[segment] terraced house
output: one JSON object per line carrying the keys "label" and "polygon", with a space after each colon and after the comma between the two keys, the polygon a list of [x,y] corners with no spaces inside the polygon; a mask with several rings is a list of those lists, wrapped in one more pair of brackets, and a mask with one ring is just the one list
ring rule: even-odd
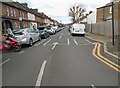
{"label": "terraced house", "polygon": [[35,9],[29,8],[27,3],[11,2],[0,2],[1,4],[0,12],[1,10],[0,17],[0,23],[2,23],[1,26],[2,24],[1,28],[0,28],[3,33],[5,32],[3,31],[9,28],[11,28],[13,30],[17,30],[21,28],[33,27],[37,28],[37,26],[44,25],[46,24],[46,21],[44,20],[48,19],[46,15],[43,13],[38,12],[38,9]]}
{"label": "terraced house", "polygon": [[16,30],[20,28],[23,28],[28,27],[27,21],[26,21],[28,18],[27,14],[28,12],[27,11],[20,3],[16,2],[2,2],[2,31],[3,31],[8,28],[11,28],[12,30]]}

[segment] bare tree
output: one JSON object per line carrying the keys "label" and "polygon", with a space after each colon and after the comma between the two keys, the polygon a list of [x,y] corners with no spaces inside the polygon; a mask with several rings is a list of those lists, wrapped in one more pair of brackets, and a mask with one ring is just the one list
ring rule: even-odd
{"label": "bare tree", "polygon": [[92,13],[92,11],[91,11],[87,14],[85,14],[86,10],[84,6],[82,5],[84,4],[73,4],[75,5],[71,5],[73,6],[69,8],[69,16],[73,17],[72,18],[72,22],[75,23],[80,23],[80,21],[81,21],[86,18],[87,18],[88,15]]}

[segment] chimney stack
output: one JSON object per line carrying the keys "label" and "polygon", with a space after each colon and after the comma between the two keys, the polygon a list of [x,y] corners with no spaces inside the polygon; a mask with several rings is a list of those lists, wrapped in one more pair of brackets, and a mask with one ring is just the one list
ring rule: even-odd
{"label": "chimney stack", "polygon": [[28,4],[26,3],[21,3],[22,6],[27,7],[28,7]]}

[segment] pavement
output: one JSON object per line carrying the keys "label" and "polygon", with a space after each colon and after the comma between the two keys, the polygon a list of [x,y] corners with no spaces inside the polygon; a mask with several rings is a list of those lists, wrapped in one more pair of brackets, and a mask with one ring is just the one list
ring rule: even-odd
{"label": "pavement", "polygon": [[32,86],[32,88],[36,88],[50,86],[55,86],[51,88],[59,88],[56,86],[60,86],[64,88],[64,86],[72,86],[75,88],[74,86],[78,86],[80,88],[84,86],[88,88],[104,88],[103,86],[107,86],[105,88],[109,88],[109,86],[112,86],[112,88],[116,88],[119,84],[118,76],[118,72],[120,72],[119,67],[119,66],[111,61],[107,60],[107,58],[101,55],[100,56],[100,52],[101,44],[97,43],[94,41],[85,37],[77,36],[71,36],[68,30],[69,29],[65,29],[56,34],[54,35],[53,35],[46,39],[38,42],[36,43],[31,47],[21,48],[23,49],[19,52],[7,52],[3,53],[2,62],[1,64],[0,62],[0,66],[2,66],[2,85],[5,86],[12,88],[12,86],[16,88],[23,87]]}
{"label": "pavement", "polygon": [[115,50],[115,46],[112,46],[112,38],[110,37],[105,36],[91,33],[86,33],[86,38],[89,38],[90,39],[104,44],[104,52],[109,55],[113,57],[115,59],[120,60],[119,54],[120,52],[118,52]]}

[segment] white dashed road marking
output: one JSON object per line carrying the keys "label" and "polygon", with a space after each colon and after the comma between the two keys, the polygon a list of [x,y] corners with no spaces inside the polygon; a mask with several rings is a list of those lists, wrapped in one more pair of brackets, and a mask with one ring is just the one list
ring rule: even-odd
{"label": "white dashed road marking", "polygon": [[42,64],[38,77],[36,83],[35,88],[39,88],[41,85],[41,83],[44,72],[47,61],[46,59]]}
{"label": "white dashed road marking", "polygon": [[78,45],[77,41],[74,39],[75,44]]}
{"label": "white dashed road marking", "polygon": [[62,34],[59,38],[60,40],[62,38]]}
{"label": "white dashed road marking", "polygon": [[67,38],[68,46],[70,43],[69,38],[68,40]]}

